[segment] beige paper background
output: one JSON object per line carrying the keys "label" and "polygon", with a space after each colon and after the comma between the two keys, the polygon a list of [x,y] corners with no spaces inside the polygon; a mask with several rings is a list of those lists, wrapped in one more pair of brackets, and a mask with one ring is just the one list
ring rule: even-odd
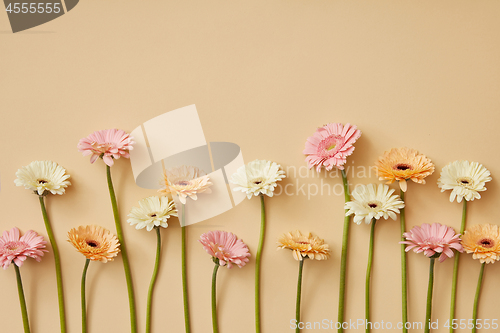
{"label": "beige paper background", "polygon": [[[143,122],[165,112],[191,104],[197,106],[207,141],[227,141],[239,144],[247,162],[257,158],[276,161],[285,168],[305,166],[302,152],[306,138],[325,122],[352,122],[364,132],[347,164],[368,168],[388,148],[406,146],[415,148],[432,159],[437,169],[425,185],[408,185],[407,228],[427,222],[440,222],[459,228],[462,205],[448,202],[449,193],[440,193],[436,184],[441,168],[453,160],[466,159],[483,163],[494,176],[481,200],[470,203],[468,224],[498,223],[500,159],[496,148],[498,141],[500,69],[500,4],[496,1],[275,1],[109,1],[84,1],[63,17],[31,30],[12,35],[5,13],[0,14],[2,145],[0,206],[2,231],[17,225],[23,232],[31,228],[46,235],[36,197],[13,183],[16,170],[34,160],[53,159],[70,172],[72,185],[64,196],[49,198],[48,209],[62,255],[67,314],[68,332],[80,332],[80,278],[84,260],[65,240],[69,228],[91,223],[114,229],[102,161],[92,165],[75,149],[78,140],[96,130],[115,127],[130,131]],[[305,263],[302,315],[304,321],[336,320],[343,205],[343,196],[325,195],[306,196],[300,192],[290,196],[281,195],[267,200],[268,224],[262,272],[262,332],[291,332],[289,321],[294,318],[297,265],[288,251],[275,252],[277,236],[295,229],[314,232],[329,243],[334,253],[329,261]],[[213,263],[197,241],[200,234],[217,228],[234,232],[249,245],[253,256],[257,247],[260,215],[258,200],[248,200],[231,211],[189,228],[188,265],[193,332],[210,332],[210,282]],[[139,332],[144,332],[146,296],[154,261],[155,235],[126,225],[126,215],[139,199],[155,193],[135,186],[128,160],[119,159],[112,171],[130,255],[137,300]],[[88,276],[88,309],[89,332],[129,332],[128,305],[121,259],[107,264],[91,263]],[[372,289],[372,322],[400,322],[400,290],[398,222],[384,221],[377,226]],[[163,256],[154,299],[153,332],[183,332],[180,262],[180,228],[174,219],[163,233]],[[221,332],[253,332],[254,256],[248,266],[219,272],[218,308]],[[58,313],[52,252],[39,263],[29,259],[21,269],[33,332],[58,332]],[[352,225],[349,249],[346,319],[363,319],[364,287],[369,227]],[[424,321],[428,259],[412,252],[409,256],[409,321]],[[13,268],[0,272],[2,333],[23,331]],[[457,318],[471,319],[473,297],[480,264],[463,254],[459,284]],[[433,320],[439,320],[440,332],[448,316],[452,260],[436,266]],[[484,319],[500,319],[498,303],[500,264],[487,266],[478,316]],[[292,184],[294,189],[323,182],[333,187],[342,180],[310,173],[285,178],[283,185]],[[378,181],[356,173],[349,175],[352,184]]]}

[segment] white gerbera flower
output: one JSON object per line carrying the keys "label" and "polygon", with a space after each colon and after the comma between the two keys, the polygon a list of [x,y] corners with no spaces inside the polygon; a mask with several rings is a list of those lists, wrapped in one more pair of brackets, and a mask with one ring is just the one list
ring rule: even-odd
{"label": "white gerbera flower", "polygon": [[197,200],[197,193],[211,193],[211,189],[208,187],[213,184],[209,181],[209,177],[199,168],[191,166],[182,166],[177,168],[171,168],[164,171],[164,182],[165,188],[158,191],[165,194],[170,193],[173,195],[177,195],[182,204],[186,204],[186,198],[189,197],[194,200]]}
{"label": "white gerbera flower", "polygon": [[395,220],[397,217],[396,213],[400,213],[399,209],[403,209],[405,205],[398,195],[392,195],[395,190],[384,184],[379,184],[377,189],[376,184],[370,184],[366,185],[358,185],[352,193],[354,200],[346,203],[344,208],[350,210],[345,214],[348,216],[354,214],[354,222],[358,224],[364,219],[365,223],[369,224],[372,219],[379,219],[383,216],[386,220],[390,217]]}
{"label": "white gerbera flower", "polygon": [[286,177],[284,172],[278,164],[274,162],[263,160],[255,160],[239,168],[236,173],[232,175],[231,182],[232,183],[240,186],[233,189],[235,191],[241,191],[246,194],[249,199],[254,195],[264,194],[271,197],[273,196],[273,191],[277,185],[276,183]]}
{"label": "white gerbera flower", "polygon": [[136,229],[143,229],[145,226],[149,232],[155,227],[160,227],[167,228],[168,226],[167,220],[172,216],[177,216],[177,211],[175,208],[174,202],[169,200],[166,196],[159,197],[157,196],[151,196],[143,199],[139,201],[139,207],[133,207],[130,212],[128,222],[132,225],[136,225]]}
{"label": "white gerbera flower", "polygon": [[441,192],[448,190],[452,190],[450,197],[450,202],[453,202],[456,198],[458,203],[460,203],[464,197],[466,201],[482,198],[478,192],[486,190],[485,183],[492,180],[490,176],[490,172],[480,164],[476,162],[462,161],[454,161],[443,168],[441,172],[441,176],[438,180],[438,187],[441,188]]}
{"label": "white gerbera flower", "polygon": [[48,194],[48,192],[61,195],[65,193],[65,188],[71,184],[67,179],[71,176],[66,174],[66,170],[53,161],[33,161],[28,165],[23,167],[16,172],[17,179],[14,181],[17,186],[24,186],[25,188],[33,191],[40,196]]}

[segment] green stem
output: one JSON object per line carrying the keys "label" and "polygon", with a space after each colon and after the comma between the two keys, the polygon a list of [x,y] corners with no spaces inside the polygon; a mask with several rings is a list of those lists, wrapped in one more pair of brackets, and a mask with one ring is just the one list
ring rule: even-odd
{"label": "green stem", "polygon": [[432,298],[433,290],[434,274],[435,258],[430,258],[429,279],[427,297],[426,315],[425,326],[424,332],[426,333],[430,332],[430,325],[432,306]]}
{"label": "green stem", "polygon": [[90,259],[86,259],[82,275],[81,284],[81,300],[82,320],[82,333],[86,333],[87,331],[87,326],[86,305],[86,277],[88,268],[90,261]]}
{"label": "green stem", "polygon": [[219,268],[218,260],[218,258],[213,271],[212,280],[211,302],[212,308],[212,319],[213,331],[214,333],[218,333],[218,321],[217,317],[216,300],[216,280],[218,268]]}
{"label": "green stem", "polygon": [[476,329],[477,313],[478,304],[481,288],[484,271],[485,265],[487,263],[482,263],[478,280],[476,291],[473,308],[473,313],[472,317],[474,325],[474,328],[472,329],[472,333],[476,333]]}
{"label": "green stem", "polygon": [[[456,298],[458,272],[460,253],[456,250],[454,261],[453,273],[452,282],[451,301],[450,308],[450,328],[449,332],[452,333],[455,331],[451,324],[455,316]],[[464,199],[463,202],[462,217],[460,233],[462,237],[465,229],[466,222],[467,204],[467,200]]]}
{"label": "green stem", "polygon": [[[401,261],[402,283],[402,315],[403,329],[403,333],[407,333],[408,329],[406,328],[406,324],[408,320],[407,309],[407,268],[406,257],[405,244],[401,244]],[[403,235],[405,232],[406,227],[405,224],[405,208],[400,209],[400,221],[401,237],[401,241],[405,241],[405,237]],[[405,193],[400,189],[400,196],[402,201],[405,202]]]}
{"label": "green stem", "polygon": [[160,227],[155,227],[156,232],[157,236],[157,246],[155,264],[152,277],[150,283],[148,292],[147,303],[146,327],[146,333],[150,333],[151,321],[151,315],[152,295],[156,280],[159,267],[161,251],[161,240]]}
{"label": "green stem", "polygon": [[58,295],[58,299],[60,319],[60,323],[61,333],[66,333],[66,326],[65,311],[63,290],[62,279],[62,274],[60,258],[59,252],[58,248],[51,225],[49,220],[44,201],[44,196],[39,196],[39,200],[44,221],[46,229],[53,251],[55,263],[56,273],[56,279]]}
{"label": "green stem", "polygon": [[297,325],[296,329],[296,333],[299,333],[300,331],[299,325],[300,321],[300,311],[301,295],[302,277],[303,267],[304,261],[307,259],[303,258],[299,262],[299,269],[298,278],[297,289],[296,310],[296,325]]}
{"label": "green stem", "polygon": [[365,290],[365,313],[366,319],[365,323],[366,327],[366,332],[369,333],[370,329],[368,324],[370,321],[370,313],[369,309],[370,303],[370,288],[371,274],[373,257],[374,239],[374,234],[376,219],[372,219],[372,222],[370,234],[369,251],[367,269],[366,275]]}
{"label": "green stem", "polygon": [[[339,333],[344,332],[343,326],[344,320],[345,289],[346,273],[347,260],[348,238],[349,229],[350,223],[350,216],[344,216],[344,221],[342,241],[341,260],[339,291],[338,321],[340,326],[338,330]],[[345,170],[341,170],[343,184],[344,190],[345,202],[350,202],[350,197],[348,183],[346,175]],[[347,212],[348,210],[344,211]]]}
{"label": "green stem", "polygon": [[30,330],[28,316],[25,298],[22,283],[19,267],[15,264],[14,265],[16,275],[20,304],[22,316],[24,331],[26,333],[30,333]]}
{"label": "green stem", "polygon": [[261,256],[263,247],[265,231],[265,207],[264,198],[263,194],[260,194],[261,204],[261,221],[259,242],[256,255],[255,278],[255,315],[256,333],[261,333],[260,322],[260,276]]}
{"label": "green stem", "polygon": [[190,333],[190,321],[189,306],[188,297],[187,276],[186,253],[186,237],[185,214],[185,204],[182,204],[182,213],[181,230],[181,234],[182,240],[181,238],[182,256],[182,280],[183,296],[183,300],[185,323],[185,327],[186,333]]}
{"label": "green stem", "polygon": [[120,247],[122,256],[128,292],[130,313],[131,328],[131,332],[136,333],[137,331],[136,316],[135,301],[132,278],[131,274],[129,261],[122,229],[117,204],[116,198],[111,177],[110,167],[108,165],[106,166],[107,172],[107,180],[113,212],[117,234],[117,237],[120,243]]}

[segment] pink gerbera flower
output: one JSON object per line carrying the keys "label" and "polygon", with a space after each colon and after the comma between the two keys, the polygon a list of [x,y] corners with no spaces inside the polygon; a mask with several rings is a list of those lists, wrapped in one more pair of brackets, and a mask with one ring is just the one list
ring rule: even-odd
{"label": "pink gerbera flower", "polygon": [[433,225],[424,224],[420,227],[416,226],[409,231],[404,233],[403,236],[407,239],[399,244],[408,244],[405,250],[407,252],[412,249],[416,253],[424,252],[427,257],[431,257],[439,255],[439,262],[443,262],[445,259],[453,257],[454,255],[453,249],[463,253],[463,248],[461,244],[460,234],[456,234],[453,228],[437,223],[431,224]]}
{"label": "pink gerbera flower", "polygon": [[202,244],[207,253],[211,255],[215,262],[218,258],[218,263],[221,267],[226,265],[230,269],[234,263],[241,268],[249,261],[250,254],[247,245],[235,235],[229,232],[221,231],[210,231],[201,235],[199,240]]}
{"label": "pink gerbera flower", "polygon": [[121,157],[129,158],[129,151],[133,149],[132,145],[135,143],[132,136],[122,130],[116,129],[105,130],[97,131],[89,135],[88,137],[80,139],[77,147],[84,156],[92,155],[90,160],[91,164],[95,162],[100,156],[108,166],[112,166],[114,163],[113,158],[117,159]]}
{"label": "pink gerbera flower", "polygon": [[355,149],[353,145],[357,139],[361,136],[361,131],[355,126],[348,123],[344,126],[340,123],[330,123],[318,129],[312,136],[307,139],[303,153],[307,155],[306,160],[309,168],[316,166],[318,173],[323,165],[327,170],[331,170],[335,166],[343,171],[346,161],[346,157],[352,154]]}
{"label": "pink gerbera flower", "polygon": [[21,267],[24,261],[29,257],[33,258],[40,263],[41,257],[45,254],[42,252],[49,252],[43,248],[45,248],[46,241],[43,240],[43,236],[38,235],[37,233],[31,230],[27,231],[24,235],[20,237],[20,231],[16,226],[9,231],[4,231],[3,235],[0,239],[0,265],[6,270],[13,261],[18,267]]}

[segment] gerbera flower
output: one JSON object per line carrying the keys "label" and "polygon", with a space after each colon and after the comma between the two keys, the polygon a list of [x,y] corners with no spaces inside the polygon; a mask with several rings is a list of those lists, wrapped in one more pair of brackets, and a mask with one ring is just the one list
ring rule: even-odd
{"label": "gerbera flower", "polygon": [[149,232],[155,227],[160,227],[167,228],[168,226],[167,219],[173,216],[177,216],[177,211],[174,202],[169,200],[168,197],[162,196],[163,197],[153,196],[151,197],[145,198],[139,201],[139,207],[133,207],[129,215],[129,219],[127,221],[132,225],[136,225],[136,229],[141,229],[146,227]]}
{"label": "gerbera flower", "polygon": [[285,234],[280,237],[278,241],[278,249],[288,249],[292,250],[294,259],[299,261],[303,260],[303,257],[307,257],[311,259],[322,260],[327,260],[330,254],[329,245],[324,243],[324,241],[318,237],[311,234],[303,235],[300,231],[296,230]]}
{"label": "gerbera flower", "polygon": [[415,253],[419,253],[423,252],[428,258],[439,255],[439,262],[443,262],[445,260],[454,256],[453,249],[463,253],[463,248],[461,244],[460,234],[456,234],[453,228],[438,223],[434,223],[431,225],[423,223],[421,227],[416,226],[409,231],[404,233],[403,236],[407,239],[399,244],[409,244],[405,249],[408,253],[412,248]]}
{"label": "gerbera flower", "polygon": [[66,174],[66,170],[53,161],[33,161],[28,165],[23,167],[16,172],[17,179],[14,181],[17,186],[24,186],[25,188],[33,191],[40,196],[48,194],[48,192],[61,195],[65,192],[65,188],[71,184],[67,179],[71,176]]}
{"label": "gerbera flower", "polygon": [[202,193],[211,193],[211,189],[208,187],[212,185],[208,176],[200,169],[196,167],[183,165],[181,167],[164,170],[164,181],[165,189],[161,189],[158,191],[164,194],[170,193],[178,196],[181,203],[186,204],[186,198],[189,197],[194,200],[197,200],[197,194]]}
{"label": "gerbera flower", "polygon": [[211,255],[214,259],[218,259],[220,266],[226,266],[230,269],[234,263],[240,268],[246,265],[249,261],[250,253],[248,247],[242,240],[237,238],[237,236],[229,232],[221,231],[209,231],[209,232],[202,234],[199,241],[207,253]]}
{"label": "gerbera flower", "polygon": [[323,165],[327,170],[331,170],[335,166],[343,171],[347,156],[351,155],[355,148],[353,145],[361,135],[361,131],[355,126],[348,123],[344,126],[340,123],[330,123],[316,130],[313,136],[309,137],[306,142],[303,154],[307,155],[306,160],[309,168],[316,166],[318,173]]}
{"label": "gerbera flower", "polygon": [[416,150],[407,148],[392,148],[389,152],[385,152],[383,157],[380,157],[376,164],[379,176],[379,180],[388,180],[387,184],[393,183],[395,181],[399,181],[400,188],[405,193],[407,188],[406,180],[410,179],[414,182],[418,183],[425,184],[424,178],[430,175],[434,172],[434,166],[431,162],[425,155],[419,154]]}
{"label": "gerbera flower", "polygon": [[91,155],[90,163],[94,163],[100,156],[107,166],[113,166],[114,162],[112,158],[117,159],[121,157],[129,158],[129,151],[133,149],[132,145],[135,143],[132,136],[122,130],[116,129],[108,129],[94,132],[87,137],[80,140],[77,146],[79,151],[85,156]]}
{"label": "gerbera flower", "polygon": [[235,174],[233,174],[230,181],[234,184],[239,186],[232,189],[235,191],[241,191],[247,195],[248,199],[251,199],[252,195],[257,196],[261,193],[271,197],[273,196],[273,192],[277,185],[277,181],[280,181],[286,177],[280,165],[274,162],[263,160],[255,160],[239,168]]}
{"label": "gerbera flower", "polygon": [[388,185],[379,184],[378,188],[373,184],[369,184],[367,185],[358,185],[352,193],[354,200],[346,203],[344,208],[350,210],[345,214],[348,216],[354,214],[354,222],[358,224],[364,219],[365,223],[369,224],[373,218],[378,220],[382,217],[387,220],[390,216],[394,221],[400,212],[399,209],[403,209],[405,205],[398,195],[391,195],[396,190],[390,189]]}
{"label": "gerbera flower", "polygon": [[119,251],[119,243],[117,237],[108,230],[99,226],[92,225],[88,226],[81,226],[71,229],[68,233],[69,242],[81,253],[88,259],[95,261],[100,261],[104,263],[114,260]]}
{"label": "gerbera flower", "polygon": [[480,199],[481,195],[477,192],[486,191],[485,183],[492,180],[490,173],[483,165],[476,162],[462,161],[454,161],[443,168],[441,172],[441,176],[438,180],[438,187],[441,188],[441,192],[448,190],[452,190],[450,197],[450,202],[453,202],[456,198],[458,203],[460,203],[464,197],[466,201],[471,201],[475,199]]}
{"label": "gerbera flower", "polygon": [[500,260],[500,229],[498,225],[486,224],[482,225],[475,225],[468,227],[465,231],[462,241],[463,247],[467,253],[473,253],[473,259],[479,259],[481,263],[493,263],[496,261]]}
{"label": "gerbera flower", "polygon": [[6,270],[13,261],[16,266],[21,267],[24,261],[29,257],[33,258],[38,262],[40,262],[42,257],[47,250],[45,250],[46,241],[43,240],[43,236],[38,235],[35,231],[29,230],[22,236],[20,236],[20,231],[16,226],[9,231],[4,231],[3,235],[0,239],[0,265]]}

